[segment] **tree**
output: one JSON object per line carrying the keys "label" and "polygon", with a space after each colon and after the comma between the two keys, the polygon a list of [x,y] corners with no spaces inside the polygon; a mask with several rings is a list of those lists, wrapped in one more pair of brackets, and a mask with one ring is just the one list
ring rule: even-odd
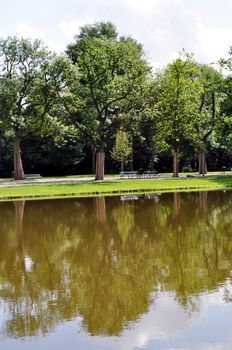
{"label": "tree", "polygon": [[[0,103],[1,117],[4,123],[6,129],[11,130],[14,136],[14,176],[16,180],[20,180],[24,178],[24,172],[21,155],[21,144],[22,140],[32,135],[43,133],[43,128],[51,125],[51,121],[48,117],[54,105],[60,98],[62,93],[65,89],[64,77],[70,74],[71,61],[69,66],[67,58],[57,58],[49,52],[43,47],[41,42],[37,40],[33,41],[25,39],[10,38],[0,40],[0,57],[1,61],[0,74]],[[59,69],[62,65],[62,70]]]}
{"label": "tree", "polygon": [[207,173],[207,168],[205,156],[206,142],[209,137],[213,132],[218,122],[219,116],[219,110],[220,92],[222,80],[222,75],[212,67],[204,64],[205,65],[199,65],[199,79],[202,86],[202,91],[199,100],[199,106],[198,108],[199,112],[194,123],[196,132],[195,137],[195,146],[199,154],[199,174],[203,174],[203,175]]}
{"label": "tree", "polygon": [[217,125],[217,140],[222,148],[227,150],[230,155],[232,154],[232,97],[232,46],[229,51],[229,57],[226,59],[221,59],[219,62],[222,69],[227,73],[225,77],[222,85],[221,90],[223,97],[221,98],[220,105],[221,123]]}
{"label": "tree", "polygon": [[159,101],[160,90],[159,77],[158,72],[155,76],[148,80],[138,98],[138,102],[140,106],[135,112],[139,117],[139,131],[142,147],[145,154],[149,160],[148,165],[150,170],[154,170],[155,166],[155,160],[158,153],[163,150],[167,147],[165,140],[165,126],[163,117],[156,107]]}
{"label": "tree", "polygon": [[70,57],[75,64],[77,61],[77,54],[78,54],[76,49],[79,44],[85,40],[100,38],[103,38],[117,40],[118,33],[114,24],[110,22],[96,22],[95,24],[82,26],[79,34],[75,36],[75,38],[76,42],[72,44],[68,45],[67,52]]}
{"label": "tree", "polygon": [[[82,27],[79,35],[75,35],[75,43],[69,44],[67,48],[67,53],[70,58],[75,65],[77,63],[78,51],[78,47],[80,50],[81,43],[85,40],[89,40],[98,38],[102,38],[116,40],[118,34],[115,25],[110,22],[98,22],[93,25],[86,25]],[[95,115],[95,108],[90,106],[89,104],[88,108],[82,109],[81,112],[76,110],[75,112],[69,113],[69,116],[76,128],[80,130],[85,138],[87,146],[91,149],[92,157],[92,173],[94,174],[96,170],[96,150],[97,138],[95,121],[95,117],[93,118],[94,113]],[[85,88],[86,82],[82,80],[81,82],[83,87]]]}
{"label": "tree", "polygon": [[121,129],[121,130],[118,131],[116,137],[115,144],[111,153],[112,158],[117,161],[121,163],[121,170],[123,173],[124,167],[124,163],[129,160],[129,158],[132,152],[132,149],[131,144],[129,140],[128,135],[125,131]]}
{"label": "tree", "polygon": [[[80,75],[80,81],[82,85],[82,90],[81,95],[85,103],[81,113],[82,117],[81,123],[89,122],[86,117],[83,121],[83,116],[88,115],[87,111],[91,110],[91,120],[92,128],[91,132],[95,135],[94,141],[97,147],[96,160],[96,180],[102,180],[104,176],[105,150],[105,145],[107,141],[115,132],[119,126],[119,113],[123,107],[123,112],[127,112],[128,102],[146,78],[150,69],[144,57],[142,46],[130,38],[120,38],[107,31],[106,35],[95,36],[83,35],[86,31],[86,27],[82,27],[80,36],[76,37],[76,43],[68,46],[68,53],[71,58],[75,56],[74,62],[78,64]],[[95,32],[94,27],[97,27],[97,32],[101,31],[99,28],[104,24],[94,24],[91,32]],[[91,27],[89,25],[86,32],[89,32]],[[80,118],[79,114],[76,118]]]}
{"label": "tree", "polygon": [[[1,115],[5,124],[8,129],[12,129],[14,136],[14,171],[15,179],[19,180],[24,178],[24,172],[22,163],[20,146],[26,128],[26,133],[30,133],[33,128],[40,128],[40,123],[44,118],[47,112],[45,108],[40,109],[41,106],[34,102],[36,92],[39,85],[39,70],[48,53],[41,47],[40,41],[31,42],[27,40],[14,38],[10,38],[0,41],[0,56],[1,60],[0,85],[0,97]],[[41,118],[37,119],[35,115],[39,113]],[[34,108],[32,110],[32,104],[34,104]]]}
{"label": "tree", "polygon": [[178,158],[179,152],[184,140],[190,140],[193,132],[193,122],[194,122],[198,105],[199,97],[202,91],[201,84],[198,78],[198,68],[196,63],[190,54],[183,53],[183,55],[168,65],[164,71],[160,73],[160,91],[159,100],[157,104],[157,109],[164,119],[165,126],[166,140],[171,147],[173,159],[173,176],[178,176]]}

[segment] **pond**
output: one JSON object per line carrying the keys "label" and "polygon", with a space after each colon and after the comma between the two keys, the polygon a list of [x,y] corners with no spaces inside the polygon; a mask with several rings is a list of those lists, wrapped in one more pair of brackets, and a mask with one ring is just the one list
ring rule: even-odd
{"label": "pond", "polygon": [[77,350],[136,350],[140,349],[169,350],[232,350],[232,247],[232,191],[212,192],[170,193],[129,196],[0,203],[0,348],[6,350]]}

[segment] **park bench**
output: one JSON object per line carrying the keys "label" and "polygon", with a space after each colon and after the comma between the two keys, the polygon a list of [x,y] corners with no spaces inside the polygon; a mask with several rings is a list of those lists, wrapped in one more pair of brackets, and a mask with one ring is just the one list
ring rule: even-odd
{"label": "park bench", "polygon": [[124,172],[120,172],[120,177],[123,178],[137,178],[138,176],[138,171],[122,171]]}
{"label": "park bench", "polygon": [[120,172],[120,177],[123,178],[154,178],[159,177],[159,175],[157,171],[143,171],[139,170],[141,171],[128,171]]}
{"label": "park bench", "polygon": [[41,177],[41,175],[39,174],[26,174],[24,175],[25,179],[36,179]]}
{"label": "park bench", "polygon": [[159,177],[159,175],[157,171],[144,171],[143,176],[145,178],[154,178]]}

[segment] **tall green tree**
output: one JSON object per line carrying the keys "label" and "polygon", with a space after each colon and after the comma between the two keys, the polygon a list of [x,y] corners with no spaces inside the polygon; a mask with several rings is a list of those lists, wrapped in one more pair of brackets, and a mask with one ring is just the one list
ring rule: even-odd
{"label": "tall green tree", "polygon": [[212,67],[208,65],[204,64],[205,65],[199,65],[199,79],[202,87],[201,94],[199,100],[199,112],[194,123],[196,132],[195,137],[195,146],[197,150],[199,157],[199,174],[207,174],[206,156],[205,158],[206,144],[207,140],[216,128],[220,118],[219,105],[221,98],[221,87],[223,79],[221,74],[217,70]]}
{"label": "tall green tree", "polygon": [[[105,150],[105,145],[107,141],[116,131],[120,123],[119,118],[119,112],[123,110],[125,114],[131,103],[130,99],[135,96],[135,92],[145,81],[150,69],[144,57],[142,46],[130,38],[118,38],[113,31],[107,31],[106,35],[101,34],[96,36],[82,35],[87,30],[83,26],[80,36],[76,37],[76,43],[68,47],[68,53],[71,58],[74,58],[74,62],[78,65],[82,87],[81,96],[84,102],[84,106],[81,113],[81,123],[91,123],[92,127],[90,131],[94,136],[94,141],[97,147],[96,160],[96,180],[102,180],[104,176]],[[103,24],[94,24],[92,28],[88,26],[87,32],[101,32]],[[88,117],[83,121],[83,115]],[[91,110],[91,117],[87,112]],[[108,24],[111,29],[115,27]],[[76,118],[80,118],[79,114]]]}
{"label": "tall green tree", "polygon": [[126,161],[128,161],[130,156],[132,152],[132,149],[130,141],[128,137],[128,135],[124,130],[120,129],[117,133],[116,137],[115,144],[112,150],[111,155],[113,159],[121,163],[121,170],[123,173],[124,169],[124,165]]}
{"label": "tall green tree", "polygon": [[[49,112],[54,108],[54,104],[62,97],[66,97],[64,76],[69,74],[72,67],[71,62],[69,66],[66,58],[62,58],[58,59],[43,47],[42,43],[37,40],[33,41],[26,39],[19,39],[15,37],[8,37],[10,38],[0,40],[0,58],[1,62],[0,71],[0,102],[1,118],[4,124],[5,128],[12,131],[14,138],[14,176],[16,180],[20,180],[24,178],[24,172],[21,155],[21,142],[29,136],[37,134],[42,134],[47,127],[50,126]],[[59,69],[62,65],[62,70]]]}
{"label": "tall green tree", "polygon": [[193,132],[193,126],[197,111],[199,98],[202,90],[201,83],[198,77],[198,67],[191,55],[184,53],[180,57],[168,65],[166,69],[160,74],[160,91],[159,100],[157,105],[157,109],[164,119],[165,127],[166,141],[171,147],[173,159],[173,176],[177,177],[179,172],[178,165],[178,157],[184,140],[190,140]]}
{"label": "tall green tree", "polygon": [[[88,108],[84,108],[80,111],[81,110],[74,110],[71,108],[72,112],[70,114],[70,108],[67,108],[68,113],[71,120],[74,124],[77,129],[79,129],[84,137],[86,141],[86,145],[91,149],[92,157],[92,173],[95,174],[96,168],[96,158],[97,136],[95,121],[96,121],[95,114],[95,107],[92,107],[90,103],[88,103]],[[88,40],[99,38],[103,38],[111,40],[116,40],[118,35],[116,28],[114,24],[110,22],[96,22],[98,23],[82,26],[79,34],[75,36],[75,42],[68,45],[66,52],[74,64],[77,64],[78,53],[81,48],[83,41]],[[81,82],[83,88],[87,84],[83,79]],[[84,94],[84,100],[85,98],[85,92]]]}
{"label": "tall green tree", "polygon": [[221,67],[226,73],[221,89],[223,95],[220,104],[220,113],[222,117],[221,123],[217,127],[217,139],[222,148],[224,148],[231,156],[232,152],[232,46],[229,51],[229,56],[225,59],[221,59],[219,62]]}
{"label": "tall green tree", "polygon": [[155,160],[157,156],[161,151],[167,147],[165,140],[165,126],[164,119],[157,107],[159,100],[160,92],[161,94],[159,79],[159,72],[145,84],[143,92],[139,100],[140,105],[139,116],[140,114],[139,123],[139,127],[141,138],[143,141],[143,150],[148,156],[149,161],[148,165],[150,170],[154,170],[155,166]]}

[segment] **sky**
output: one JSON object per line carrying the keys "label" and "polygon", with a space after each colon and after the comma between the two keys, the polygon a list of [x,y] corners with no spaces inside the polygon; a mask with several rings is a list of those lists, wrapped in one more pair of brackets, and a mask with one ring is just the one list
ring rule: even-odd
{"label": "sky", "polygon": [[15,35],[32,38],[41,38],[49,48],[58,52],[65,50],[67,44],[73,41],[74,35],[78,33],[81,26],[99,21],[111,21],[116,25],[119,35],[130,35],[139,42],[142,43],[147,56],[154,68],[161,68],[177,57],[179,52],[183,49],[194,54],[196,59],[200,62],[215,63],[220,57],[227,57],[229,49],[232,44],[232,23],[231,19],[232,7],[232,0],[0,0],[0,37],[5,37]]}

